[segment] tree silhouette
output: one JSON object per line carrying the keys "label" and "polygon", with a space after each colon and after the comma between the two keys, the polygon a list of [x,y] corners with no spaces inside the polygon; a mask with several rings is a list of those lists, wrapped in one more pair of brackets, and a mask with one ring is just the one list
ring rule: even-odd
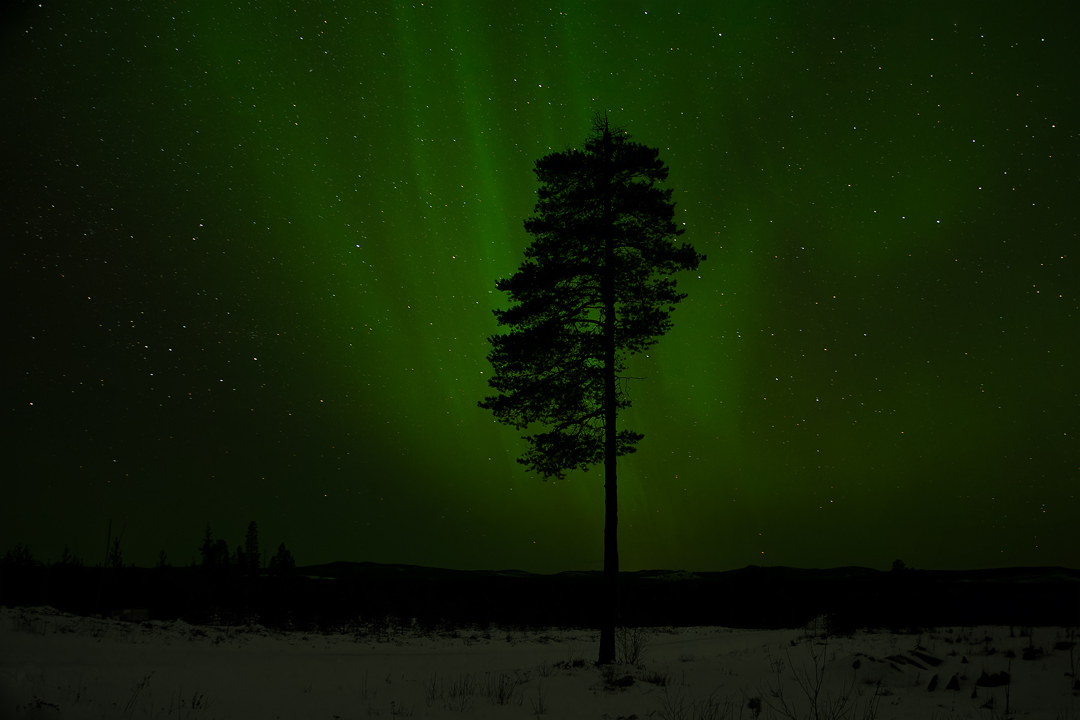
{"label": "tree silhouette", "polygon": [[270,595],[277,606],[277,621],[287,627],[291,623],[289,607],[293,605],[296,598],[296,580],[297,574],[294,558],[283,542],[279,546],[275,555],[269,558],[268,568]]}
{"label": "tree silhouette", "polygon": [[17,544],[14,548],[6,551],[2,559],[0,559],[0,567],[11,568],[31,568],[39,564],[33,558],[28,545],[21,545]]}
{"label": "tree silhouette", "polygon": [[247,565],[243,572],[253,579],[258,577],[260,562],[260,556],[258,540],[258,530],[256,521],[251,521],[248,527],[245,539],[244,555],[247,562]]}
{"label": "tree silhouette", "polygon": [[123,568],[123,556],[121,546],[122,534],[120,537],[114,538],[106,562],[106,567],[117,568]]}
{"label": "tree silhouette", "polygon": [[65,544],[59,564],[64,567],[82,567],[83,563],[81,559],[75,556],[71,553],[67,544]]}
{"label": "tree silhouette", "polygon": [[295,572],[295,562],[290,551],[286,548],[284,543],[280,543],[277,553],[269,559],[269,569],[272,576],[280,580],[284,580],[290,578]]}
{"label": "tree silhouette", "polygon": [[215,549],[211,527],[208,521],[204,535],[204,539],[200,547],[201,564],[205,571],[209,571],[213,569],[215,558]]}
{"label": "tree silhouette", "polygon": [[552,429],[522,438],[531,446],[518,461],[547,478],[602,462],[605,467],[604,573],[599,664],[614,662],[615,649],[614,629],[619,616],[617,526],[617,456],[634,452],[643,435],[624,428],[616,430],[617,413],[632,403],[620,384],[628,355],[645,350],[673,326],[669,315],[686,295],[677,293],[673,272],[694,269],[706,258],[688,244],[676,247],[673,239],[685,232],[674,224],[673,190],[654,187],[669,176],[657,149],[630,142],[626,131],[610,127],[606,114],[598,116],[583,151],[572,149],[545,156],[534,164],[540,184],[535,216],[525,221],[525,230],[535,237],[517,274],[497,282],[496,288],[509,294],[511,308],[494,311],[498,324],[512,327],[509,334],[492,336],[489,359],[496,373],[488,382],[500,395],[487,397],[478,405],[493,412],[500,422],[522,429],[537,421]]}
{"label": "tree silhouette", "polygon": [[230,554],[228,548],[227,543],[223,538],[219,538],[214,543],[211,549],[211,557],[210,568],[228,568],[230,561]]}

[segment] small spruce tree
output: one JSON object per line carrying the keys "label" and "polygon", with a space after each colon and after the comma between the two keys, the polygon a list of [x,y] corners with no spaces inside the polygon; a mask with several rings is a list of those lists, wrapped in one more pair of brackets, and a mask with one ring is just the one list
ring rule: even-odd
{"label": "small spruce tree", "polygon": [[245,570],[245,573],[252,578],[257,578],[259,573],[260,561],[260,557],[258,537],[258,529],[256,521],[250,521],[245,538],[245,557],[247,562]]}
{"label": "small spruce tree", "polygon": [[204,539],[200,547],[201,564],[204,569],[209,570],[213,568],[215,559],[215,549],[211,527],[209,522],[207,522],[204,535]]}
{"label": "small spruce tree", "polygon": [[282,580],[295,575],[295,563],[291,553],[286,547],[284,543],[280,543],[277,553],[269,560],[269,570],[274,577]]}
{"label": "small spruce tree", "polygon": [[213,560],[210,567],[227,567],[230,563],[230,555],[226,541],[221,537],[214,542],[212,554]]}
{"label": "small spruce tree", "polygon": [[106,564],[106,567],[119,568],[123,568],[123,556],[121,546],[121,537],[118,537],[113,540],[112,546],[109,552]]}

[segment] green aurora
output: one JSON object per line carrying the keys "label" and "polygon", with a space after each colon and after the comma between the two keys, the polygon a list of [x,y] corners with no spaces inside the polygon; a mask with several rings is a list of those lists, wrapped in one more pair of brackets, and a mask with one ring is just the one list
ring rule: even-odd
{"label": "green aurora", "polygon": [[36,557],[55,560],[66,543],[90,564],[103,560],[108,520],[124,531],[125,560],[148,566],[163,548],[175,565],[192,560],[207,522],[234,547],[255,519],[267,549],[284,540],[300,564],[360,559],[464,569],[597,570],[602,567],[603,467],[546,483],[516,462],[526,444],[483,409],[494,308],[507,306],[493,285],[521,265],[537,186],[533,161],[585,141],[593,113],[603,110],[668,164],[683,238],[710,259],[680,278],[674,329],[634,364],[633,407],[619,422],[646,435],[635,455],[619,460],[621,569],[721,570],[754,565],[888,567],[895,557],[918,569],[1080,564],[1077,209],[1080,5],[915,2],[884,8],[861,3],[577,2],[263,2],[115,3],[57,0],[10,13],[0,36],[4,281],[9,327],[3,351],[3,470],[0,550],[28,542]]}

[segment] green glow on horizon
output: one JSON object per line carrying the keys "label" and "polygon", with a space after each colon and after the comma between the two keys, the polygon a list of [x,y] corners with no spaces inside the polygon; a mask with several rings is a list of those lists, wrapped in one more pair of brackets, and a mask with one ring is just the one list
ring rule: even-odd
{"label": "green glow on horizon", "polygon": [[127,517],[135,562],[193,553],[207,518],[233,544],[253,518],[270,545],[285,540],[301,564],[342,559],[551,572],[600,568],[603,508],[601,470],[545,484],[515,463],[524,443],[475,405],[486,394],[486,338],[497,331],[490,311],[505,302],[493,285],[520,265],[535,201],[533,161],[552,151],[583,144],[593,112],[606,110],[642,144],[660,148],[687,240],[710,259],[679,285],[688,294],[661,343],[632,361],[634,406],[621,420],[647,437],[619,466],[622,567],[709,570],[756,564],[888,567],[897,556],[916,568],[1077,564],[1076,500],[1077,278],[1075,259],[1077,48],[1067,32],[1076,11],[1041,6],[1013,17],[992,8],[886,7],[558,4],[510,9],[499,3],[192,4],[125,15],[94,0],[37,8],[3,38],[10,73],[1,89],[17,109],[0,121],[10,144],[4,212],[16,350],[7,350],[5,444],[14,477],[43,478],[15,490],[16,517],[0,512],[0,544],[30,541],[45,556],[80,542],[89,561],[107,518]]}

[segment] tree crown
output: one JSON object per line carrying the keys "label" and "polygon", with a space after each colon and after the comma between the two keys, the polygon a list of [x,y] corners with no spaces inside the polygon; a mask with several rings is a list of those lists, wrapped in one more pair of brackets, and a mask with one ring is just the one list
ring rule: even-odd
{"label": "tree crown", "polygon": [[[537,159],[534,170],[540,183],[535,216],[525,220],[525,231],[535,236],[517,273],[496,283],[497,289],[508,293],[512,307],[494,311],[498,324],[510,326],[509,334],[489,337],[493,349],[488,358],[496,371],[488,384],[501,394],[481,400],[480,407],[492,410],[499,421],[522,429],[537,421],[553,427],[549,432],[524,437],[533,447],[517,461],[548,476],[563,477],[568,469],[586,469],[603,459],[603,414],[606,372],[622,373],[627,355],[645,350],[673,326],[669,315],[687,294],[676,292],[675,271],[695,269],[705,257],[685,243],[676,248],[674,239],[685,232],[674,224],[673,190],[655,187],[669,176],[657,149],[631,142],[627,133],[610,127],[606,116],[598,117],[583,150],[571,149]],[[619,432],[617,455],[631,453],[642,435],[625,429]],[[616,409],[628,408],[631,402],[624,392],[617,392]],[[613,367],[607,367],[605,350],[611,341],[615,347]]]}

